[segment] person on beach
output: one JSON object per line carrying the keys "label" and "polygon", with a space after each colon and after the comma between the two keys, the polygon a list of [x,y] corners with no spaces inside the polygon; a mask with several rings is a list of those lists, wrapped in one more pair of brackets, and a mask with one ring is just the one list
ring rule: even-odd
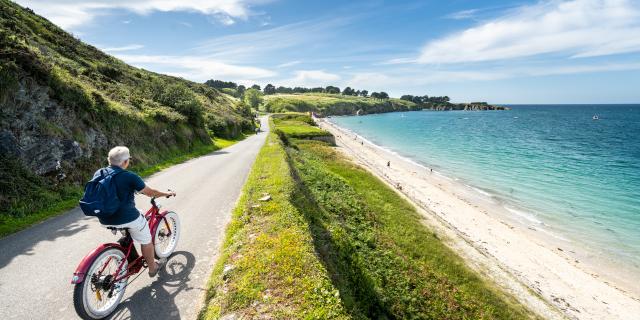
{"label": "person on beach", "polygon": [[390,161],[387,162],[387,167],[390,167]]}

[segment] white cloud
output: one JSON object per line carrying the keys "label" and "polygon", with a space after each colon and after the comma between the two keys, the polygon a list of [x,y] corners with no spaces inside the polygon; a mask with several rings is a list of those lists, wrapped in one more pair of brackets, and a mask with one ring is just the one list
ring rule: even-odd
{"label": "white cloud", "polygon": [[292,61],[280,64],[275,67],[280,68],[284,68],[293,66],[297,65],[301,63],[301,61],[297,60],[296,61]]}
{"label": "white cloud", "polygon": [[318,86],[336,85],[336,82],[342,78],[339,75],[327,72],[323,70],[299,70],[294,73],[294,77],[277,82],[281,83],[287,86],[320,87]]}
{"label": "white cloud", "polygon": [[335,29],[348,23],[350,18],[335,18],[333,19],[319,19],[294,23],[258,31],[230,35],[219,37],[202,42],[194,51],[202,54],[206,54],[220,58],[231,59],[235,60],[240,59],[248,60],[267,56],[270,53],[289,48],[295,48],[299,51],[321,43],[329,37],[335,36]]}
{"label": "white cloud", "polygon": [[169,0],[96,0],[88,2],[76,0],[50,0],[46,1],[30,0],[15,0],[20,4],[30,8],[64,28],[73,28],[88,23],[100,14],[106,14],[107,10],[116,9],[128,10],[138,14],[148,14],[155,11],[165,12],[176,11],[186,11],[197,12],[213,16],[224,24],[232,24],[237,19],[247,19],[251,13],[250,5],[268,2],[270,0],[183,0],[179,1]]}
{"label": "white cloud", "polygon": [[193,56],[173,56],[151,55],[115,55],[120,59],[131,64],[151,69],[155,71],[177,76],[192,80],[201,82],[210,79],[243,80],[261,79],[276,76],[275,72],[266,69],[250,66],[235,65],[213,60],[209,57]]}
{"label": "white cloud", "polygon": [[631,0],[574,0],[570,1],[545,1],[532,6],[522,7],[505,16],[489,21],[455,34],[428,43],[423,49],[417,59],[394,59],[389,63],[403,63],[414,62],[426,64],[438,64],[486,61],[526,57],[543,54],[560,53],[570,57],[587,57],[640,51],[640,7],[637,1]]}
{"label": "white cloud", "polygon": [[476,15],[475,14],[480,10],[476,9],[470,9],[468,10],[464,10],[456,12],[453,13],[446,16],[446,18],[457,20],[460,20],[472,18]]}
{"label": "white cloud", "polygon": [[139,44],[132,44],[130,45],[123,46],[119,47],[116,47],[102,48],[102,50],[110,53],[116,52],[129,51],[136,50],[144,48],[144,46]]}

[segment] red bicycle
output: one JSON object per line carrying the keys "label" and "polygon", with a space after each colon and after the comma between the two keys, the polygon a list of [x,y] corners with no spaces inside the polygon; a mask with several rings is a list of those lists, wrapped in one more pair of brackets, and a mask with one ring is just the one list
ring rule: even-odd
{"label": "red bicycle", "polygon": [[[144,258],[138,254],[127,228],[108,227],[114,235],[119,231],[123,236],[115,243],[106,243],[99,246],[84,257],[76,269],[73,276],[71,283],[75,285],[73,299],[76,312],[82,319],[101,319],[110,315],[117,307],[122,299],[130,277],[138,273],[149,266]],[[152,207],[145,213],[145,217],[148,221],[155,250],[156,258],[161,259],[169,257],[176,248],[180,233],[180,223],[178,215],[172,211],[166,211],[160,212],[160,207],[156,203],[156,198],[151,198]]]}

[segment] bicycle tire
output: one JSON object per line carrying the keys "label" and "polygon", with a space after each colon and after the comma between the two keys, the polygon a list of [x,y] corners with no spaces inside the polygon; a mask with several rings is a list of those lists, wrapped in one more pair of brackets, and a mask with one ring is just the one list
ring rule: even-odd
{"label": "bicycle tire", "polygon": [[[109,248],[105,248],[97,257],[88,270],[88,272],[83,282],[74,285],[73,302],[75,310],[78,316],[83,319],[103,319],[111,315],[116,309],[120,303],[124,295],[128,278],[123,279],[124,283],[121,282],[122,289],[117,292],[117,295],[113,305],[102,312],[97,312],[88,306],[86,296],[91,287],[91,277],[98,266],[107,256],[117,256],[121,259],[126,259],[125,253],[121,249],[111,247]],[[123,272],[126,272],[128,264],[125,260],[123,267]]]}
{"label": "bicycle tire", "polygon": [[180,222],[179,217],[176,212],[170,211],[164,217],[168,222],[172,232],[170,238],[164,240],[169,240],[169,245],[164,249],[158,239],[162,240],[162,232],[166,232],[167,227],[164,220],[160,221],[155,231],[154,244],[154,251],[156,259],[160,259],[169,257],[175,250],[180,236]]}

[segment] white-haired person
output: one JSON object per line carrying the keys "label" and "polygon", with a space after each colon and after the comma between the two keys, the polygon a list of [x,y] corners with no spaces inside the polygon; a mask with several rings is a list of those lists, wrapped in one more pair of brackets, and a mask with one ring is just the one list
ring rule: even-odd
{"label": "white-haired person", "polygon": [[156,275],[160,265],[154,260],[154,247],[152,243],[152,238],[147,220],[135,207],[134,195],[136,191],[144,194],[150,197],[159,197],[176,196],[175,192],[171,192],[167,193],[156,190],[146,185],[140,176],[130,171],[125,170],[131,165],[131,156],[128,148],[123,146],[118,146],[111,149],[108,154],[108,159],[109,167],[119,173],[112,178],[115,184],[120,205],[119,209],[113,214],[106,217],[99,217],[100,223],[104,225],[120,228],[128,228],[132,239],[141,244],[141,250],[142,254],[149,266],[149,275],[152,277]]}

